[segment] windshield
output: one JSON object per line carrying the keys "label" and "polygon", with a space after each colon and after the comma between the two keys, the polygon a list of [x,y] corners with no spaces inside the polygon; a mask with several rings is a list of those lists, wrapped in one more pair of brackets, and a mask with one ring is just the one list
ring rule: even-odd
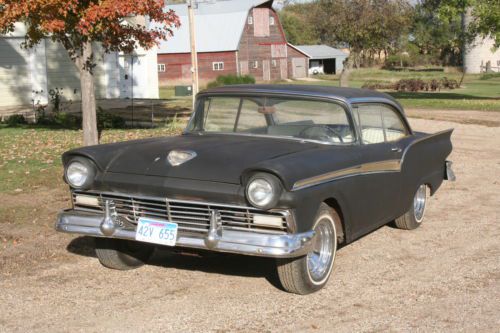
{"label": "windshield", "polygon": [[344,107],[339,104],[332,102],[291,98],[255,97],[212,96],[201,98],[195,115],[187,130],[191,132],[197,132],[227,134],[241,134],[291,138],[318,141],[328,143],[352,143],[354,139],[353,131]]}

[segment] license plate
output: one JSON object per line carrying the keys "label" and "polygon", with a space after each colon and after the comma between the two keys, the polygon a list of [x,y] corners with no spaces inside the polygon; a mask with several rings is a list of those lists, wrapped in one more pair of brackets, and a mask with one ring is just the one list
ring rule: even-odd
{"label": "license plate", "polygon": [[175,246],[177,237],[177,233],[178,225],[174,223],[162,221],[146,218],[139,218],[137,228],[135,239],[138,241],[164,245],[171,246]]}

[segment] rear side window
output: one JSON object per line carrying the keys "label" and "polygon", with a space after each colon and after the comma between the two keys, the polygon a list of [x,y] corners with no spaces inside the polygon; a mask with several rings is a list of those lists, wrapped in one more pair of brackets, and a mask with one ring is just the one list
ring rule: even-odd
{"label": "rear side window", "polygon": [[390,107],[382,104],[377,104],[359,104],[354,107],[354,117],[358,127],[360,129],[362,142],[365,144],[372,144],[395,141],[408,135],[408,130],[400,117],[396,111]]}

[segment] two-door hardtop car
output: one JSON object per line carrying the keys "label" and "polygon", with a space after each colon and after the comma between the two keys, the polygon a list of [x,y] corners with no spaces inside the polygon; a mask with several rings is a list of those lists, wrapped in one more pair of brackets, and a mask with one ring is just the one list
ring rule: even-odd
{"label": "two-door hardtop car", "polygon": [[104,266],[116,269],[128,269],[140,266],[151,256],[155,246],[162,245],[276,258],[278,274],[284,288],[292,293],[306,294],[320,289],[325,285],[331,273],[338,245],[349,243],[392,220],[401,229],[415,229],[422,223],[428,195],[435,193],[445,179],[454,178],[450,162],[445,160],[452,150],[450,138],[452,129],[431,135],[412,131],[399,103],[386,94],[366,90],[313,86],[283,85],[244,85],[215,88],[201,92],[197,97],[196,108],[184,133],[179,136],[147,139],[80,148],[66,152],[62,157],[65,168],[65,179],[71,188],[73,208],[59,213],[56,230],[96,237],[96,255]]}

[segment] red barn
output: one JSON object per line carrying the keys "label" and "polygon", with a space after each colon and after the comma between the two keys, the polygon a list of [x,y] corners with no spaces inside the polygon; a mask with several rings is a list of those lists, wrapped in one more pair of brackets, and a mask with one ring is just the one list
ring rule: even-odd
{"label": "red barn", "polygon": [[[260,1],[256,0],[231,0],[200,3],[195,10],[195,25],[198,56],[199,77],[201,81],[210,81],[221,75],[233,74],[240,75],[250,74],[259,81],[277,80],[291,78],[307,77],[308,61],[307,56],[297,49],[287,43],[286,38],[277,14],[272,7],[273,0]],[[158,68],[160,85],[164,85],[182,82],[190,82],[191,76],[191,63],[188,14],[186,4],[167,6],[167,8],[175,10],[181,21],[181,27],[174,31],[174,37],[160,45],[158,52]]]}

